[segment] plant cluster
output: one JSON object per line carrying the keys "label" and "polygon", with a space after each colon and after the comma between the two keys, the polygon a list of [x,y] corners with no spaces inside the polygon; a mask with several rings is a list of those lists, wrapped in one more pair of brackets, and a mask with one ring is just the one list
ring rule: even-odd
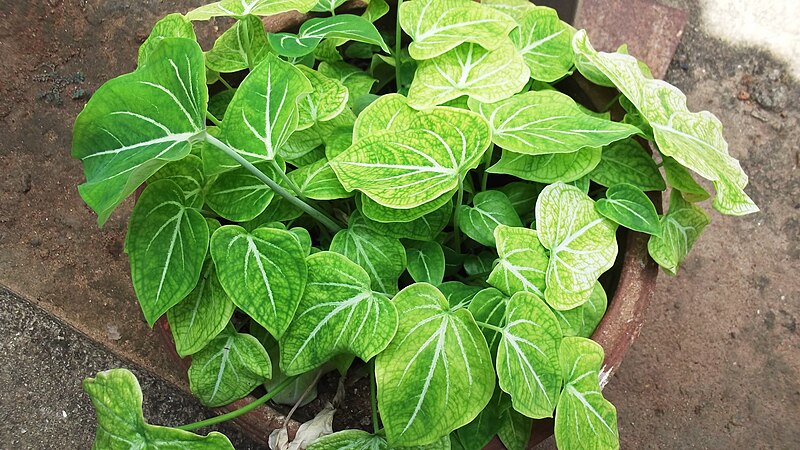
{"label": "plant cluster", "polygon": [[[744,192],[747,177],[728,153],[720,122],[708,112],[690,112],[680,90],[651,76],[647,67],[621,49],[614,53],[595,52],[584,33],[561,21],[553,10],[518,0],[409,0],[398,5],[395,28],[384,34],[373,24],[391,10],[384,0],[369,0],[360,15],[336,13],[343,0],[223,0],[182,15],[172,14],[159,21],[139,50],[138,68],[101,86],[75,121],[73,155],[83,162],[87,181],[78,190],[102,224],[123,200],[144,185],[131,215],[125,245],[136,295],[149,325],[166,315],[179,355],[193,358],[188,375],[192,392],[208,407],[228,404],[264,385],[269,393],[247,408],[268,401],[299,402],[324,370],[345,373],[356,358],[368,363],[373,388],[374,433],[351,429],[320,438],[310,449],[425,448],[481,448],[496,434],[509,449],[525,449],[533,419],[554,417],[558,448],[618,448],[616,410],[599,392],[603,349],[589,338],[606,311],[606,293],[597,279],[616,262],[618,226],[649,235],[649,253],[666,271],[674,273],[710,219],[695,203],[710,197],[689,171],[714,183],[713,207],[723,214],[740,215],[758,210]],[[199,435],[144,423],[139,386],[130,372],[113,369],[85,382],[98,414],[97,448],[233,448],[222,434]],[[237,19],[206,53],[197,43],[192,22],[223,16]],[[320,12],[293,32],[267,33],[260,18],[289,11]],[[588,82],[620,92],[605,109],[587,103],[575,87]],[[672,188],[668,210],[660,215],[646,192],[661,191]],[[625,112],[621,120],[611,120],[613,108]]]}

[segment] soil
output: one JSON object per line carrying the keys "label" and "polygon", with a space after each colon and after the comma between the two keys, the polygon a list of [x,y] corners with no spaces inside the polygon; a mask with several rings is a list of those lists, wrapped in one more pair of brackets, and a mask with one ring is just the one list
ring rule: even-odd
{"label": "soil", "polygon": [[[662,275],[641,336],[605,390],[618,408],[622,448],[794,448],[800,440],[800,429],[796,422],[800,400],[800,342],[796,324],[800,314],[800,175],[800,152],[795,134],[800,120],[800,88],[788,75],[785,67],[760,50],[734,48],[701,32],[696,4],[688,0],[673,0],[666,3],[690,8],[690,22],[666,78],[685,91],[692,109],[708,109],[717,114],[725,125],[731,152],[751,176],[749,191],[763,212],[743,218],[714,217],[676,279]],[[186,11],[204,0],[40,0],[0,2],[0,120],[4,134],[0,147],[0,283],[124,358],[116,363],[140,365],[185,390],[181,374],[170,367],[135,303],[122,246],[130,203],[123,206],[101,230],[94,224],[95,216],[80,200],[75,187],[83,180],[80,164],[70,158],[71,124],[91,94],[105,80],[135,68],[136,49],[156,19],[170,11]],[[0,366],[37,367],[38,361],[10,360],[3,354]],[[213,24],[197,32],[206,47],[215,31]],[[1,373],[3,385],[17,388],[17,374]],[[36,429],[35,405],[27,416],[29,430]],[[42,371],[61,371],[56,363],[40,367]],[[348,403],[347,409],[369,410],[362,405]],[[353,397],[366,398],[363,385]],[[10,414],[2,402],[0,418]],[[42,433],[39,443],[51,439]],[[91,434],[88,423],[82,431]],[[17,432],[6,428],[0,434]]]}

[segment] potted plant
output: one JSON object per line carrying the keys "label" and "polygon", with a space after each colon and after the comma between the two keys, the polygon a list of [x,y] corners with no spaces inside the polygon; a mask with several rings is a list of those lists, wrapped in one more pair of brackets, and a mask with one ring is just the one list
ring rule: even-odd
{"label": "potted plant", "polygon": [[[184,446],[188,448],[233,448],[222,434],[195,435],[187,430],[237,417],[278,396],[301,405],[323,371],[360,367],[370,381],[373,431],[347,430],[321,436],[308,448],[483,448],[496,434],[508,449],[526,448],[533,419],[554,418],[558,448],[618,448],[616,410],[602,395],[604,349],[591,339],[609,303],[599,278],[619,261],[618,233],[630,229],[638,243],[666,271],[674,274],[710,218],[695,203],[710,197],[690,171],[714,183],[713,207],[722,214],[741,215],[758,211],[744,191],[748,178],[727,151],[720,122],[708,112],[690,112],[679,89],[651,77],[647,67],[621,49],[613,54],[594,51],[585,34],[560,21],[553,10],[518,0],[410,0],[399,4],[386,34],[373,25],[391,10],[383,0],[370,0],[359,14],[337,14],[341,0],[222,0],[182,15],[172,14],[159,21],[140,49],[138,70],[106,82],[94,95],[74,123],[73,155],[83,162],[87,181],[78,190],[103,223],[120,203],[139,188],[126,239],[133,285],[147,323],[166,317],[179,356],[192,356],[188,374],[191,390],[206,405],[216,407],[238,401],[264,384],[267,394],[220,417],[174,429],[145,424],[141,410],[141,392],[132,374],[119,368],[84,382],[98,413],[97,449]],[[206,53],[197,45],[192,22],[222,16],[237,19]],[[294,32],[266,33],[261,18],[290,11],[317,12]],[[619,92],[605,108],[582,103],[589,83]],[[650,197],[670,188],[669,207],[662,215]]]}

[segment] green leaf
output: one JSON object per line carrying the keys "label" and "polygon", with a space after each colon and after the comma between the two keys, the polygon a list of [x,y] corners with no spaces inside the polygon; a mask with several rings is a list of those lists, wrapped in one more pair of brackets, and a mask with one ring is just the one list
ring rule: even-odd
{"label": "green leaf", "polygon": [[238,88],[227,110],[226,117],[221,126],[221,139],[248,160],[254,161],[274,159],[278,149],[284,144],[297,127],[299,118],[298,103],[303,97],[313,91],[313,87],[301,70],[270,53],[254,70],[250,72]]}
{"label": "green leaf", "polygon": [[508,174],[525,180],[543,183],[552,183],[557,181],[568,182],[574,181],[591,172],[601,160],[602,150],[598,147],[587,147],[572,153],[559,153],[540,155],[530,155],[503,150],[500,160],[488,169],[489,173]]}
{"label": "green leaf", "polygon": [[306,256],[310,255],[312,246],[312,240],[311,236],[309,232],[306,228],[300,227],[294,227],[288,230],[288,231],[293,234],[303,250],[303,251]]}
{"label": "green leaf", "polygon": [[146,320],[151,327],[159,317],[189,294],[198,282],[208,248],[209,234],[207,222],[198,211],[187,205],[185,195],[177,184],[169,180],[161,180],[147,186],[133,209],[124,250],[129,254],[132,283]]}
{"label": "green leaf", "polygon": [[[468,307],[476,321],[492,325],[499,328],[505,328],[506,309],[508,304],[509,298],[497,289],[493,288],[486,288],[475,294]],[[489,328],[483,327],[481,329],[492,354],[496,355],[500,343],[502,338],[502,334]]]}
{"label": "green leaf", "polygon": [[305,260],[305,253],[296,237],[290,232],[272,228],[258,228],[248,233],[243,227],[228,225],[222,227],[215,232],[211,240],[211,254],[217,269],[217,274],[220,282],[234,304],[265,328],[278,340],[291,322],[305,286],[307,271]]}
{"label": "green leaf", "polygon": [[248,222],[242,223],[242,227],[248,230],[253,230],[264,224],[272,222],[284,222],[296,219],[303,215],[303,211],[298,208],[281,197],[277,197],[271,201],[269,207],[256,218]]}
{"label": "green leaf", "polygon": [[589,190],[591,181],[588,175],[585,176],[565,184],[576,187],[583,193],[587,195],[589,194]]}
{"label": "green leaf", "polygon": [[653,235],[661,235],[661,230],[658,214],[654,205],[647,195],[634,185],[628,184],[618,184],[609,188],[606,192],[606,198],[599,199],[595,204],[596,210],[605,217],[629,229]]}
{"label": "green leaf", "polygon": [[406,250],[408,265],[407,270],[415,282],[426,282],[434,285],[438,285],[442,283],[444,278],[445,264],[445,259],[441,244],[434,241],[429,241],[425,242],[416,242],[408,246]]}
{"label": "green leaf", "polygon": [[[437,288],[445,297],[452,310],[456,310],[461,308],[465,308],[469,306],[476,295],[481,291],[481,287],[464,284],[458,281],[449,281],[439,285]],[[447,259],[447,251],[454,252],[448,247],[444,247],[445,253]]]}
{"label": "green leaf", "polygon": [[188,371],[188,377],[191,391],[206,406],[213,407],[225,405],[244,397],[259,385],[271,377],[272,365],[268,355],[261,343],[252,335],[228,331],[221,334],[214,339],[202,350],[192,356],[192,363]]}
{"label": "green leaf", "polygon": [[[661,153],[671,157],[684,166],[713,182],[717,192],[713,205],[720,213],[731,215],[743,215],[759,211],[757,207],[744,191],[749,180],[736,159],[730,156],[722,131],[722,125],[718,119],[708,112],[692,113],[687,108],[685,95],[673,86],[663,81],[650,78],[643,72],[636,59],[626,54],[597,52],[592,48],[584,31],[580,31],[575,36],[572,49],[611,81],[640,112],[653,128],[656,143]],[[583,70],[580,60],[577,64],[578,70]]]}
{"label": "green leaf", "polygon": [[451,213],[453,205],[452,202],[454,192],[447,192],[441,196],[422,205],[408,209],[397,209],[384,206],[372,200],[365,195],[359,195],[360,209],[363,215],[371,220],[383,223],[388,223],[395,224],[406,223],[410,224],[443,208],[450,208]]}
{"label": "green leaf", "polygon": [[673,275],[677,273],[679,267],[704,229],[710,222],[708,215],[700,208],[684,200],[678,191],[672,191],[668,213],[661,218],[661,236],[651,236],[648,242],[648,250],[650,255],[664,270]]}
{"label": "green leaf", "polygon": [[569,96],[556,91],[530,91],[493,104],[480,103],[475,101],[470,101],[470,108],[479,113],[489,121],[493,130],[493,142],[505,150],[531,155],[537,155],[557,153],[571,153],[587,147],[601,147],[633,135],[638,131],[635,127],[592,116],[583,112]]}
{"label": "green leaf", "polygon": [[225,31],[215,42],[211,50],[206,53],[206,64],[208,68],[221,73],[229,73],[255,67],[263,61],[271,50],[263,24],[260,18],[252,15],[248,15],[235,23],[232,27]]}
{"label": "green leaf", "polygon": [[459,429],[455,432],[462,446],[466,450],[484,450],[485,447],[496,434],[500,426],[501,415],[506,409],[510,408],[510,403],[504,393],[499,388],[495,388],[494,393],[490,402],[472,422]]}
{"label": "green leaf", "polygon": [[484,251],[476,255],[467,255],[464,260],[464,269],[469,276],[480,275],[487,275],[493,268],[494,263],[497,259],[497,254],[491,251]]}
{"label": "green leaf", "polygon": [[557,12],[553,9],[545,7],[534,7],[526,10],[518,20],[519,26],[511,32],[510,38],[530,69],[532,77],[537,80],[548,82],[554,82],[571,73],[571,69],[573,65],[573,53],[571,47],[572,39],[575,31],[571,26],[559,20]]}
{"label": "green leaf", "polygon": [[370,21],[362,17],[348,14],[341,14],[336,16],[321,18],[313,18],[306,21],[301,25],[298,34],[284,33],[269,34],[268,39],[274,50],[280,55],[288,57],[300,57],[310,54],[319,44],[323,38],[334,39],[353,40],[379,46],[386,52],[390,51],[377,29]]}
{"label": "green leaf", "polygon": [[183,192],[186,205],[197,209],[201,208],[204,202],[204,198],[202,189],[205,184],[205,178],[203,172],[202,161],[199,157],[192,155],[188,155],[180,160],[168,163],[148,179],[148,183],[153,183],[159,180],[168,179],[176,183]]}
{"label": "green leaf", "polygon": [[542,245],[535,230],[519,227],[498,226],[494,232],[500,259],[489,276],[488,283],[509,296],[519,292],[531,292],[544,297],[545,288],[546,272],[548,268],[549,260],[546,250]]}
{"label": "green leaf", "polygon": [[[304,406],[314,401],[318,395],[317,384],[319,375],[331,370],[324,366],[316,370],[313,370],[297,376],[282,390],[272,397],[271,401],[278,404],[290,406],[297,404]],[[262,327],[251,321],[250,331],[264,346],[269,356],[271,361],[280,361],[280,355],[279,343]],[[289,378],[279,367],[273,367],[273,372],[271,378],[264,382],[264,387],[269,393]]]}
{"label": "green leaf", "polygon": [[316,5],[310,10],[316,12],[329,12],[334,13],[335,9],[342,5],[347,0],[317,0]]}
{"label": "green leaf", "polygon": [[420,283],[409,286],[392,299],[398,310],[400,322],[396,337],[385,351],[376,358],[375,372],[378,386],[378,403],[389,444],[407,446],[429,444],[472,421],[489,402],[495,386],[495,377],[488,348],[479,329],[471,315],[466,309],[451,310],[443,294],[430,284]]}
{"label": "green leaf", "polygon": [[108,81],[95,92],[74,123],[72,157],[82,160],[87,181],[78,188],[82,198],[98,215],[98,223],[102,225],[117,206],[121,202],[149,177],[170,161],[181,159],[190,153],[192,139],[205,129],[205,110],[208,96],[205,81],[205,72],[202,52],[196,41],[180,38],[164,38],[148,58],[148,63],[133,72]]}
{"label": "green leaf", "polygon": [[490,131],[484,120],[477,115],[468,111],[441,107],[419,115],[417,129],[405,131],[391,131],[367,136],[355,142],[350,148],[329,162],[345,188],[350,191],[358,189],[376,202],[384,206],[402,209],[408,209],[420,206],[456,189],[467,172],[478,165],[490,142]]}
{"label": "green leaf", "polygon": [[559,399],[555,421],[555,437],[557,447],[566,449],[584,448],[591,442],[591,448],[604,449],[619,449],[616,410],[612,404],[602,397],[599,384],[599,371],[603,362],[604,354],[602,347],[591,340],[577,337],[567,337],[561,342],[559,359],[565,383],[563,391]]}
{"label": "green leaf", "polygon": [[703,187],[698,184],[686,168],[685,168],[672,158],[668,157],[663,157],[663,165],[668,183],[671,188],[679,191],[685,200],[691,202],[699,202],[707,199],[711,196]]}
{"label": "green leaf", "polygon": [[[476,44],[463,44],[433,59],[421,61],[408,93],[408,104],[417,109],[426,109],[465,95],[476,101],[491,103],[506,99],[523,89],[530,77],[530,69],[509,41],[493,50],[488,50]],[[498,42],[504,41],[495,37]]]}
{"label": "green leaf", "polygon": [[365,10],[362,14],[362,17],[373,23],[379,19],[384,16],[389,12],[390,8],[388,4],[385,0],[370,0],[366,2],[367,6]]}
{"label": "green leaf", "polygon": [[511,227],[521,227],[522,223],[509,199],[501,191],[485,191],[477,194],[473,200],[473,208],[465,205],[460,205],[459,227],[465,234],[474,240],[488,247],[495,247],[494,231],[497,226],[504,225]]}
{"label": "green leaf", "polygon": [[93,378],[88,378],[83,381],[83,387],[89,396],[95,409],[98,424],[93,449],[126,450],[133,448],[146,448],[154,450],[165,450],[179,448],[189,450],[235,450],[228,438],[217,432],[212,432],[203,437],[187,431],[147,424],[144,420],[142,409],[142,392],[136,377],[127,369],[113,369],[108,371],[100,372]]}
{"label": "green leaf", "polygon": [[196,40],[196,36],[191,22],[182,15],[177,13],[166,15],[156,23],[147,39],[143,42],[138,51],[138,65],[143,66],[147,61],[150,55],[158,46],[164,38],[183,38]]}
{"label": "green leaf", "polygon": [[451,448],[449,436],[444,436],[430,444],[405,447],[389,446],[382,432],[376,435],[368,433],[362,430],[348,429],[318,438],[308,448],[308,450],[450,450]]}
{"label": "green leaf", "polygon": [[[544,186],[536,183],[516,182],[511,182],[498,189],[508,197],[517,213],[526,223],[531,222],[537,198]],[[528,219],[530,215],[531,220]]]}
{"label": "green leaf", "polygon": [[605,313],[607,306],[607,296],[601,284],[596,281],[589,300],[585,303],[573,309],[561,311],[552,309],[559,322],[563,336],[570,336],[591,337],[595,329],[602,319]]}
{"label": "green leaf", "polygon": [[500,427],[497,434],[500,440],[508,450],[527,450],[530,439],[533,422],[531,419],[518,412],[511,407],[502,413]]}
{"label": "green leaf", "polygon": [[410,56],[416,60],[424,60],[439,56],[465,42],[472,42],[490,50],[495,49],[516,25],[510,17],[496,11],[466,0],[415,0],[404,2],[399,9],[400,27],[414,40],[409,46]]}
{"label": "green leaf", "polygon": [[377,80],[372,77],[367,73],[361,70],[356,67],[341,61],[335,62],[321,62],[317,70],[324,76],[338,80],[346,87],[349,93],[348,100],[348,105],[353,108],[357,99],[369,93]]}
{"label": "green leaf", "polygon": [[514,409],[531,418],[539,418],[552,417],[561,387],[562,380],[559,366],[558,349],[562,336],[558,321],[550,309],[540,297],[528,292],[519,292],[512,296],[506,308],[506,322],[498,350],[496,366],[500,388],[511,396]]}
{"label": "green leaf", "polygon": [[232,317],[235,307],[218,281],[214,264],[207,260],[198,284],[190,294],[167,312],[168,321],[178,355],[182,357],[196,353],[203,348],[223,330]]}
{"label": "green leaf", "polygon": [[367,224],[372,228],[380,231],[390,237],[427,241],[433,240],[449,223],[452,216],[452,202],[446,202],[445,204],[434,211],[412,220],[401,222],[394,222],[382,223],[369,218],[364,214]]}
{"label": "green leaf", "polygon": [[481,0],[481,5],[494,9],[508,15],[518,22],[518,23],[522,21],[528,11],[535,9],[537,7],[528,0]]}
{"label": "green leaf", "polygon": [[280,342],[281,352],[281,370],[288,375],[296,375],[319,367],[337,354],[344,352],[352,353],[366,362],[382,351],[393,338],[398,326],[397,310],[393,304],[385,295],[371,291],[369,275],[362,268],[342,255],[331,252],[319,252],[307,258],[308,280],[295,317]]}
{"label": "green leaf", "polygon": [[639,143],[632,139],[626,139],[610,144],[602,150],[602,157],[598,165],[590,174],[591,180],[605,187],[610,187],[617,184],[626,183],[634,185],[644,191],[661,191],[666,188],[663,179],[655,162],[649,153]]}
{"label": "green leaf", "polygon": [[405,131],[413,129],[416,120],[425,114],[410,107],[405,96],[395,93],[391,93],[381,96],[362,111],[355,121],[353,133],[354,141],[385,131]]}
{"label": "green leaf", "polygon": [[315,5],[317,0],[224,0],[202,6],[193,10],[186,14],[186,18],[193,21],[200,20],[207,20],[214,17],[224,16],[231,17],[238,17],[245,16],[249,14],[260,16],[270,16],[290,11],[297,11],[301,13],[308,13]]}
{"label": "green leaf", "polygon": [[536,208],[536,222],[538,230],[538,236],[543,246],[550,251],[550,261],[547,269],[545,299],[551,307],[561,310],[572,309],[588,300],[594,285],[600,275],[612,267],[617,255],[616,224],[598,214],[591,199],[578,188],[560,183],[555,183],[545,188],[538,198]]}
{"label": "green leaf", "polygon": [[392,295],[398,291],[397,284],[399,277],[406,268],[406,254],[405,249],[398,239],[387,236],[369,227],[362,217],[356,214],[351,216],[348,228],[338,231],[331,242],[330,250],[345,256],[366,270],[372,281],[372,288],[386,294]]}
{"label": "green leaf", "polygon": [[311,164],[296,170],[289,173],[289,178],[298,185],[301,191],[306,197],[317,200],[331,200],[351,197],[353,194],[344,189],[329,164],[327,159],[323,158]]}
{"label": "green leaf", "polygon": [[[252,220],[264,211],[273,199],[274,192],[246,168],[240,167],[232,171],[226,172],[218,176],[207,186],[205,194],[207,205],[222,217],[230,221],[241,222]],[[277,175],[276,170],[269,162],[256,163],[256,167],[272,179],[276,179]]]}
{"label": "green leaf", "polygon": [[299,65],[297,66],[311,83],[314,90],[300,101],[299,108],[299,129],[307,128],[317,122],[321,122],[330,120],[341,114],[344,109],[347,105],[349,93],[347,89],[340,81],[326,77],[317,71],[304,66]]}

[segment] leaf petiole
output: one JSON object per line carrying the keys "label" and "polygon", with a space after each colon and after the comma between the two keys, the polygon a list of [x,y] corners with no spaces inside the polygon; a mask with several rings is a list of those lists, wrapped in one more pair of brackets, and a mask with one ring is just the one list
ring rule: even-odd
{"label": "leaf petiole", "polygon": [[211,121],[214,125],[218,127],[221,126],[221,121],[208,111],[206,111],[206,118]]}
{"label": "leaf petiole", "polygon": [[377,386],[375,374],[375,360],[373,359],[370,365],[370,392],[371,404],[373,427],[374,433],[376,434],[380,431],[378,415],[377,396]]}
{"label": "leaf petiole", "polygon": [[400,7],[402,6],[403,0],[397,0],[397,6],[395,36],[394,62],[395,62],[396,89],[399,93],[401,87],[400,82],[401,63],[400,54],[402,46],[402,30],[400,24]]}
{"label": "leaf petiole", "polygon": [[481,327],[500,333],[504,333],[505,331],[504,329],[484,322],[476,321],[477,324]]}
{"label": "leaf petiole", "polygon": [[206,426],[214,425],[226,421],[233,419],[250,411],[265,403],[278,394],[295,381],[296,377],[289,377],[278,385],[272,390],[263,396],[252,402],[242,407],[228,413],[200,421],[177,427],[176,428],[181,430],[188,431],[194,430]]}
{"label": "leaf petiole", "polygon": [[464,191],[463,186],[463,179],[460,179],[458,188],[457,199],[454,209],[453,214],[454,239],[456,252],[460,253],[461,249],[461,239],[459,223],[459,215],[460,207],[463,202]]}

